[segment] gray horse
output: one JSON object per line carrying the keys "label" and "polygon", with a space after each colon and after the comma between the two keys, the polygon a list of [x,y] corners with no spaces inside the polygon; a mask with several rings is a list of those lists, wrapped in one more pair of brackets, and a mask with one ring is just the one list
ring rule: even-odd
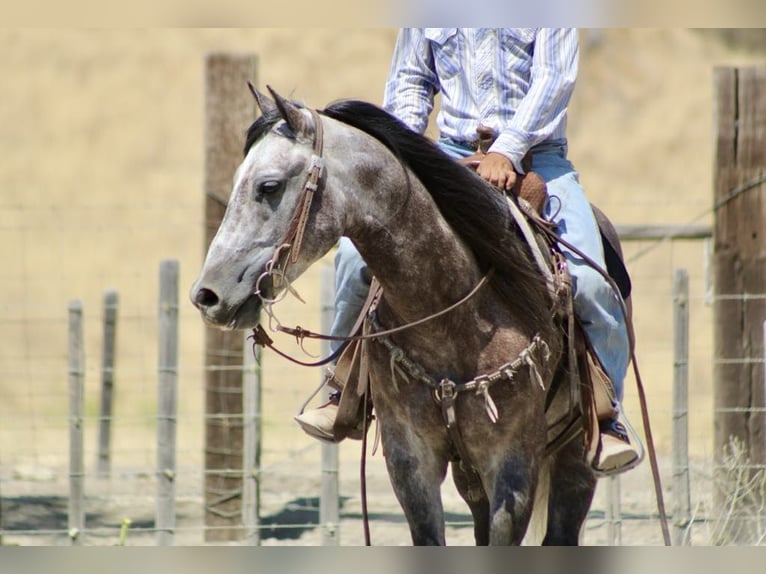
{"label": "gray horse", "polygon": [[[549,422],[565,417],[570,399],[564,343],[565,333],[552,312],[554,303],[501,194],[471,171],[445,156],[430,140],[412,132],[376,106],[359,101],[341,101],[317,113],[272,93],[273,100],[254,90],[262,114],[248,130],[244,160],[238,170],[226,212],[190,297],[208,323],[227,329],[253,329],[264,302],[271,303],[298,276],[335,246],[340,236],[349,236],[382,286],[383,296],[368,331],[410,324],[463,301],[450,312],[386,338],[388,344],[367,344],[371,391],[389,475],[416,544],[445,544],[444,517],[440,489],[451,461],[455,484],[473,514],[476,544],[521,544],[533,517],[541,520],[544,544],[577,544],[597,482],[585,460],[583,440],[571,441],[552,453],[546,449]],[[399,370],[398,381],[393,381],[391,346],[400,349],[423,376]]]}

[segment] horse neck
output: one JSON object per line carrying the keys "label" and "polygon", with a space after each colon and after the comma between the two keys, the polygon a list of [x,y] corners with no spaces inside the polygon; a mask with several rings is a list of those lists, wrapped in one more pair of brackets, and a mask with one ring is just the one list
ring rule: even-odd
{"label": "horse neck", "polygon": [[392,177],[377,179],[374,188],[359,190],[356,215],[349,223],[347,233],[384,289],[387,304],[399,321],[410,321],[446,308],[471,290],[480,279],[480,273],[473,256],[442,216],[430,195],[411,173],[407,183],[401,167],[397,164],[388,174]]}

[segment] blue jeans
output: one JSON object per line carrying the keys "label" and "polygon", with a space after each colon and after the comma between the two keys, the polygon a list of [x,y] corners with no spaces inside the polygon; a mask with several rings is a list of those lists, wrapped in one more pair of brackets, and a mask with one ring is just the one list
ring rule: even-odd
{"label": "blue jeans", "polygon": [[[562,246],[573,283],[575,310],[598,357],[614,384],[618,400],[622,402],[625,377],[630,357],[628,333],[619,298],[605,279],[578,256]],[[544,215],[557,224],[558,234],[604,268],[606,267],[601,239],[590,205],[579,182],[577,173],[566,157],[567,146],[565,141],[551,141],[536,146],[533,150],[532,170],[538,173],[546,182],[549,196]],[[365,301],[370,281],[370,274],[365,263],[350,240],[342,237],[335,258],[336,280],[335,314],[331,335],[340,336],[348,335]],[[440,148],[453,158],[457,159],[471,155],[473,151],[454,142],[442,139],[438,141]],[[333,341],[330,345],[334,351],[341,343]]]}

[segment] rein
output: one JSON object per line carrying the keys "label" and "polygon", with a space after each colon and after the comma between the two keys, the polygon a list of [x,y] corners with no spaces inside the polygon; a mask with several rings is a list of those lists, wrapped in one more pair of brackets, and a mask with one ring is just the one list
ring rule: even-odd
{"label": "rein", "polygon": [[[402,325],[381,331],[353,336],[334,336],[310,331],[299,326],[293,327],[277,326],[275,330],[295,336],[300,343],[306,338],[313,339],[349,342],[361,340],[379,339],[420,325],[449,313],[470,300],[486,285],[494,272],[491,269],[472,289],[472,290],[459,300],[445,308],[432,314]],[[252,331],[256,344],[273,348],[272,341],[260,324]],[[330,361],[324,360],[320,365]]]}
{"label": "rein", "polygon": [[[278,299],[266,297],[259,288],[262,279],[276,277],[285,282],[285,290],[293,292],[287,280],[287,268],[298,261],[314,196],[319,187],[324,168],[323,151],[323,129],[319,112],[309,108],[315,127],[313,152],[306,182],[301,193],[296,210],[283,239],[267,269],[257,280],[255,293],[268,310]],[[465,451],[460,439],[455,422],[454,402],[457,392],[470,390],[484,395],[486,412],[492,421],[497,420],[497,410],[488,393],[489,384],[504,378],[512,380],[514,371],[526,362],[536,375],[535,366],[529,355],[535,351],[547,351],[547,346],[536,337],[520,358],[489,375],[482,376],[461,385],[447,379],[437,383],[424,376],[419,379],[428,383],[441,407],[445,421],[458,451]],[[392,345],[387,336],[425,323],[448,313],[469,300],[488,283],[493,271],[489,270],[467,295],[443,310],[409,323],[386,330],[345,337],[327,335],[310,331],[298,326],[293,328],[277,325],[276,330],[293,335],[301,344],[305,338],[348,342],[358,340],[377,339],[385,344]],[[632,328],[628,328],[631,358],[636,378],[653,477],[664,542],[670,546],[670,538],[662,493],[658,466],[648,416],[645,393],[635,357],[635,341]],[[313,363],[302,362],[275,348],[271,339],[260,324],[252,332],[253,345],[267,346],[283,357],[295,363],[306,366],[320,366],[333,361],[343,349],[344,345],[328,357]],[[581,257],[604,277],[615,291],[620,293],[614,282],[600,266],[574,246],[543,225],[536,226],[553,241],[564,245]],[[543,265],[543,271],[550,290],[552,278],[544,272],[547,268]],[[618,297],[621,303],[621,309],[627,321],[627,312],[622,298]],[[528,236],[529,229],[520,225],[524,234]],[[525,211],[536,223],[538,218]],[[392,371],[395,353],[390,349],[392,357]],[[513,217],[518,221],[525,218],[519,218],[515,212]],[[397,348],[398,355],[403,355],[402,349]],[[467,456],[461,456],[464,462],[468,461]],[[536,263],[541,263],[535,252]],[[526,237],[530,246],[535,244]]]}
{"label": "rein", "polygon": [[[313,153],[307,179],[298,202],[298,206],[281,243],[267,269],[257,280],[255,293],[266,307],[273,304],[278,300],[265,297],[260,288],[260,284],[263,279],[276,276],[287,283],[286,272],[288,265],[297,261],[299,256],[314,194],[318,188],[324,167],[323,152],[323,129],[320,115],[317,111],[310,109],[315,127],[315,135],[313,145]],[[295,336],[298,342],[302,343],[304,339],[312,339],[342,341],[346,343],[357,340],[374,339],[387,336],[420,325],[449,313],[470,299],[487,284],[493,273],[491,268],[468,294],[453,304],[433,314],[403,325],[380,332],[351,336],[334,336],[313,332],[298,326],[294,327],[276,326],[275,330]],[[256,345],[268,347],[284,358],[303,366],[320,366],[330,363],[339,355],[343,347],[328,357],[312,363],[303,362],[290,356],[274,347],[272,339],[259,323],[250,336]],[[285,289],[292,291],[288,283]]]}
{"label": "rein", "polygon": [[[666,546],[670,546],[671,542],[666,511],[663,496],[659,469],[648,412],[648,408],[644,386],[637,364],[635,352],[635,339],[633,330],[629,325],[627,329],[630,349],[630,355],[637,386],[642,418],[653,479],[663,539]],[[561,238],[545,225],[536,225],[539,229],[553,241],[560,243],[578,255],[592,268],[602,275],[616,293],[620,292],[614,281],[602,267],[569,242]],[[622,297],[618,297],[620,307],[627,324],[630,325],[626,308]],[[530,216],[534,222],[538,218]]]}
{"label": "rein", "polygon": [[350,336],[334,336],[310,331],[299,326],[294,327],[276,326],[277,331],[295,336],[298,343],[302,344],[305,338],[330,341],[340,341],[344,343],[332,354],[315,362],[304,362],[291,356],[275,347],[272,339],[259,323],[248,338],[253,340],[253,346],[257,345],[270,348],[280,356],[298,365],[312,367],[325,365],[336,359],[342,352],[348,343],[353,341],[379,339],[420,325],[449,313],[468,301],[478,293],[488,282],[493,272],[491,269],[474,287],[469,293],[453,304],[435,313],[409,323],[385,330]]}
{"label": "rein", "polygon": [[[261,300],[265,308],[269,309],[278,299],[265,297],[259,285],[264,278],[276,276],[285,281],[286,291],[293,291],[288,282],[286,270],[289,264],[297,262],[299,255],[314,195],[318,188],[324,166],[323,153],[323,130],[320,116],[315,110],[310,110],[315,126],[315,137],[313,145],[313,153],[308,176],[298,203],[298,207],[282,241],[266,270],[257,280],[255,293]],[[490,269],[473,288],[469,293],[453,304],[433,314],[401,326],[382,331],[353,336],[340,337],[311,332],[299,326],[292,328],[277,325],[276,330],[294,335],[301,345],[305,338],[325,340],[339,340],[345,343],[329,356],[316,362],[304,362],[288,355],[275,347],[271,338],[259,323],[252,333],[253,349],[257,345],[268,347],[282,357],[302,366],[320,366],[331,362],[339,356],[349,342],[356,340],[378,339],[420,325],[449,313],[475,296],[488,283],[494,269]],[[363,437],[363,453],[360,471],[361,475],[363,516],[366,545],[371,545],[366,502],[365,456],[367,432]],[[454,407],[446,408],[448,388],[442,388],[442,401],[445,418],[450,412],[454,420]],[[491,400],[487,391],[490,381],[488,380],[481,385],[486,399]],[[488,412],[492,411],[488,403]],[[454,423],[450,429],[455,429]]]}

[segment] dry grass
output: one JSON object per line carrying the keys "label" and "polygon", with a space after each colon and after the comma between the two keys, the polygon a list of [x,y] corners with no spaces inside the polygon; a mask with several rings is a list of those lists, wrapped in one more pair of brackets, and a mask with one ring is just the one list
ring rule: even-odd
{"label": "dry grass", "polygon": [[738,544],[743,545],[762,545],[766,539],[766,470],[762,467],[753,469],[753,462],[747,454],[747,450],[742,441],[732,437],[723,455],[721,466],[715,474],[715,485],[717,497],[721,501],[716,520],[712,522],[711,542],[716,545]]}

